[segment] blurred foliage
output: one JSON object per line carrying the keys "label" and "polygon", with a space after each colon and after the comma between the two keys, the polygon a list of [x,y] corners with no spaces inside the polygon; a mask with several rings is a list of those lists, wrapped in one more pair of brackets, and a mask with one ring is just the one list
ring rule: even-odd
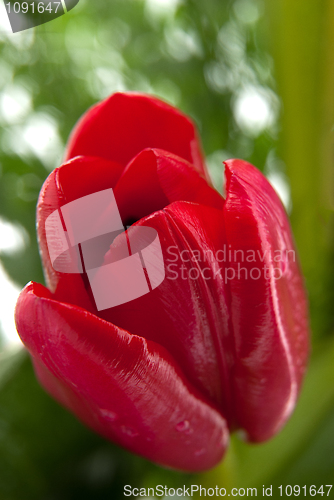
{"label": "blurred foliage", "polygon": [[321,8],[316,2],[298,0],[292,3],[282,0],[278,2],[267,2],[272,35],[271,42],[272,51],[275,57],[277,82],[284,107],[282,115],[282,131],[279,150],[286,163],[286,168],[291,187],[294,209],[291,215],[295,237],[297,241],[310,296],[311,314],[314,336],[332,332],[334,325],[334,315],[332,306],[334,298],[333,276],[334,272],[333,235],[334,179],[333,175],[334,131],[334,3],[330,0],[323,1]]}
{"label": "blurred foliage", "polygon": [[1,261],[12,279],[22,286],[29,280],[43,281],[35,234],[35,208],[39,190],[48,173],[61,162],[64,145],[74,124],[89,106],[117,90],[137,90],[157,94],[192,116],[197,123],[213,178],[218,189],[222,189],[223,175],[222,161],[228,157],[240,157],[257,165],[282,192],[291,217],[309,292],[314,339],[314,352],[304,391],[295,413],[283,432],[269,443],[259,446],[246,445],[234,436],[225,461],[216,469],[199,477],[183,475],[162,469],[107,443],[87,430],[42,391],[35,380],[30,363],[23,353],[0,353],[0,498],[6,500],[33,500],[123,498],[123,485],[148,486],[165,483],[170,487],[197,482],[205,486],[250,487],[274,484],[329,484],[334,475],[334,406],[333,321],[333,139],[334,105],[334,10],[331,0],[318,3],[311,0],[262,0],[179,0],[114,0],[110,2],[81,0],[71,12],[47,24],[17,34],[9,34],[0,29],[0,219],[16,224],[23,243],[17,252],[1,252]]}

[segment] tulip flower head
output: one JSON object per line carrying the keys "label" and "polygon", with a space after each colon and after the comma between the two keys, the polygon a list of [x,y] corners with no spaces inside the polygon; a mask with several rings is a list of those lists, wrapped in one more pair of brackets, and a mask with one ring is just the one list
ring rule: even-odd
{"label": "tulip flower head", "polygon": [[164,466],[195,472],[211,468],[219,462],[227,449],[230,432],[240,429],[251,442],[265,441],[277,433],[292,413],[299,394],[308,356],[308,326],[307,303],[302,277],[287,215],[277,195],[264,176],[253,166],[242,160],[225,161],[226,200],[213,188],[204,161],[197,133],[191,120],[176,109],[153,97],[136,93],[117,93],[87,111],[75,127],[67,146],[65,162],[50,174],[41,190],[37,210],[38,239],[47,287],[30,282],[21,293],[16,308],[16,327],[31,356],[38,379],[52,396],[98,433],[128,449]]}

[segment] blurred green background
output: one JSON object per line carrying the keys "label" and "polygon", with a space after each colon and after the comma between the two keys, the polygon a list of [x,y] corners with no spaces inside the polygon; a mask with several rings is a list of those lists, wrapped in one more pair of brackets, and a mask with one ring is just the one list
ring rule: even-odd
{"label": "blurred green background", "polygon": [[[203,2],[192,0],[83,0],[70,12],[47,24],[15,34],[11,34],[3,4],[0,0],[0,458],[0,500],[122,499],[124,483],[139,486],[198,484],[208,487],[258,487],[258,496],[262,496],[262,486],[273,485],[273,497],[277,497],[278,485],[287,485],[320,485],[333,483],[334,473],[334,275],[333,242],[334,24],[334,2],[307,0],[207,0]],[[313,341],[310,366],[298,407],[286,427],[276,438],[263,445],[247,445],[234,435],[229,451],[222,465],[207,473],[193,476],[165,470],[106,442],[85,428],[46,395],[35,380],[29,359],[16,341],[12,315],[18,291],[28,280],[43,281],[35,234],[35,206],[40,187],[50,171],[60,164],[66,140],[75,122],[88,107],[114,91],[132,89],[156,94],[191,115],[197,124],[215,185],[221,190],[223,175],[222,161],[229,157],[240,157],[253,163],[266,174],[280,194],[290,215],[309,294]]]}

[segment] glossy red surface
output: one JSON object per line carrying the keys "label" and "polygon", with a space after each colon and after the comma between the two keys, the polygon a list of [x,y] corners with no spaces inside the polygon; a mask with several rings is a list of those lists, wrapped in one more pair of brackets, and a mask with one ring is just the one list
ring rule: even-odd
{"label": "glossy red surface", "polygon": [[[261,441],[269,438],[279,430],[293,411],[299,391],[307,360],[308,350],[308,324],[307,305],[301,272],[287,216],[279,198],[264,176],[253,166],[241,160],[230,160],[226,162],[227,196],[224,208],[224,217],[227,240],[232,253],[232,259],[229,264],[238,275],[238,263],[246,271],[240,271],[240,279],[230,280],[231,304],[231,311],[236,362],[233,379],[235,399],[235,418],[238,426],[244,430],[251,441]],[[235,250],[244,250],[244,261],[240,263],[233,256]]]}
{"label": "glossy red surface", "polygon": [[[241,428],[250,441],[262,441],[271,437],[282,427],[294,408],[307,362],[308,344],[307,300],[287,216],[277,195],[263,175],[253,166],[241,160],[226,161],[226,202],[207,180],[199,143],[192,122],[178,111],[154,98],[138,94],[116,94],[86,113],[74,130],[67,149],[67,162],[50,174],[41,191],[37,212],[39,245],[48,288],[32,283],[22,291],[16,310],[17,329],[32,357],[38,378],[50,393],[88,425],[109,439],[160,464],[186,471],[205,470],[217,464],[227,449],[229,432]],[[124,223],[150,227],[158,232],[165,265],[165,279],[157,288],[135,300],[98,312],[86,276],[56,272],[51,265],[46,239],[45,220],[53,211],[74,200],[112,187]]]}

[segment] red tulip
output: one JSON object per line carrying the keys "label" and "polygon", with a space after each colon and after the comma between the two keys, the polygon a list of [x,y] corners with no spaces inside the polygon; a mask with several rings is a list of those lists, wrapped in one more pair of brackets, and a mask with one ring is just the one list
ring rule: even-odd
{"label": "red tulip", "polygon": [[[37,212],[39,244],[48,288],[36,283],[29,283],[20,295],[16,310],[17,329],[32,358],[38,378],[49,393],[100,434],[157,463],[182,470],[201,471],[216,465],[226,451],[230,431],[241,428],[250,441],[258,442],[270,438],[283,426],[295,406],[306,365],[308,346],[307,302],[287,216],[278,197],[264,176],[253,166],[241,160],[226,161],[226,200],[212,188],[202,157],[201,148],[191,121],[177,110],[155,98],[138,94],[115,94],[87,112],[74,129],[67,149],[66,162],[47,178],[40,195]],[[108,308],[97,309],[87,275],[57,271],[52,264],[47,241],[46,219],[59,208],[83,197],[112,188],[123,223],[131,229],[151,227],[158,233],[165,267],[163,281],[149,292],[131,301]],[[121,234],[106,253],[105,262],[123,246]]]}

